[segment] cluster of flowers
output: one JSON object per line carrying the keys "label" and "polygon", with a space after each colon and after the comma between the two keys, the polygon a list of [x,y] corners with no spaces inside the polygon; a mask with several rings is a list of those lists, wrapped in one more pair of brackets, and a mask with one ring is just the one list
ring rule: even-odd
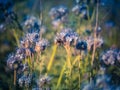
{"label": "cluster of flowers", "polygon": [[41,27],[41,20],[40,20],[33,16],[26,16],[25,21],[23,23],[23,27],[25,31],[26,29],[26,31],[31,33],[34,32],[39,32]]}
{"label": "cluster of flowers", "polygon": [[111,83],[111,77],[107,75],[103,75],[105,74],[101,75],[97,75],[95,79],[92,81],[91,82],[91,83],[86,84],[88,85],[84,84],[83,85],[83,89],[81,90],[119,90],[120,88],[120,87],[119,87],[112,85],[111,85],[110,81]]}
{"label": "cluster of flowers", "polygon": [[28,75],[24,75],[19,78],[18,82],[20,87],[24,87],[22,86],[29,87],[30,86],[32,81],[31,81],[33,77],[33,75],[29,74]]}
{"label": "cluster of flowers", "polygon": [[75,45],[76,44],[79,38],[78,34],[75,32],[70,28],[65,28],[62,30],[61,31],[59,34],[58,32],[55,38],[55,43],[59,45],[70,45],[68,46]]}
{"label": "cluster of flowers", "polygon": [[[88,46],[88,50],[90,51],[94,49],[93,48],[94,44],[95,44],[95,47],[98,48],[102,47],[104,43],[103,39],[100,37],[95,38],[92,36],[88,36],[90,37],[86,37],[86,41]],[[94,42],[95,42],[96,43],[94,43]]]}
{"label": "cluster of flowers", "polygon": [[61,31],[59,34],[58,32],[55,38],[55,42],[56,44],[66,46],[67,45],[68,46],[72,46],[76,48],[74,49],[81,50],[87,50],[87,42],[85,40],[81,40],[78,34],[75,32],[70,28],[65,28],[62,30]]}
{"label": "cluster of flowers", "polygon": [[88,15],[87,11],[88,13],[87,8],[87,4],[84,3],[79,0],[76,0],[76,5],[72,8],[72,12],[76,14],[74,15],[80,15],[81,17],[82,18],[86,20],[88,20]]}
{"label": "cluster of flowers", "polygon": [[100,59],[102,63],[102,65],[108,66],[111,65],[119,65],[120,61],[120,50],[112,49],[108,49],[110,50],[107,50],[104,52],[102,54],[100,58]]}
{"label": "cluster of flowers", "polygon": [[38,78],[40,79],[37,81],[37,86],[31,89],[34,90],[43,90],[43,89],[47,90],[51,90],[50,86],[49,88],[51,79],[49,76],[43,76]]}
{"label": "cluster of flowers", "polygon": [[55,7],[50,10],[49,14],[52,20],[52,23],[54,27],[57,27],[61,24],[67,22],[67,18],[68,12],[69,12],[67,7],[62,5],[61,6]]}
{"label": "cluster of flowers", "polygon": [[[49,44],[47,40],[40,37],[39,33],[40,32],[36,33],[37,31],[35,32],[30,32],[32,33],[28,32],[26,33],[20,42],[20,44],[18,48],[15,52],[15,54],[10,55],[8,58],[7,63],[8,67],[12,70],[16,70],[18,74],[20,74],[24,72],[25,70],[29,71],[29,67],[27,59],[28,57],[32,57],[32,55],[36,54],[34,53],[39,53],[45,50],[48,45]],[[30,81],[32,81],[31,75],[24,76],[24,75],[19,79],[18,79],[20,86],[24,84],[27,84],[24,86],[26,86],[30,85]],[[35,21],[28,20],[26,21],[30,26],[34,25],[32,24],[35,23],[40,24],[36,22],[38,21],[33,22]],[[32,27],[31,28],[31,29],[33,28],[34,30],[34,26]],[[31,22],[30,24],[29,22]],[[25,24],[26,26],[26,23]],[[24,62],[26,63],[23,63]]]}
{"label": "cluster of flowers", "polygon": [[94,45],[94,41],[95,41],[95,45],[97,49],[98,48],[102,47],[103,43],[104,43],[103,39],[99,37],[94,40],[94,38],[91,36],[87,37],[86,36],[84,40],[80,39],[79,35],[70,28],[65,28],[60,31],[62,32],[57,33],[56,37],[55,38],[55,43],[59,45],[64,45],[75,46],[77,50],[88,50],[88,51],[92,50]]}

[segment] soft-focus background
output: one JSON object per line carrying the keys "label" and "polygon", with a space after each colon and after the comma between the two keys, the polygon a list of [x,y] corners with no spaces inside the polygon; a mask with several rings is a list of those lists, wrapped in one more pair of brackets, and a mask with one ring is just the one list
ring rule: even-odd
{"label": "soft-focus background", "polygon": [[[105,44],[104,48],[101,49],[103,50],[109,48],[120,48],[120,0],[102,0],[104,5],[99,7],[99,20],[98,22],[102,30],[101,35],[105,42]],[[0,29],[0,90],[9,90],[9,84],[10,86],[12,82],[13,84],[13,73],[9,72],[7,67],[6,66],[6,62],[9,53],[14,52],[17,46],[15,37],[14,36],[13,30],[14,28],[17,32],[18,37],[20,38],[22,35],[20,30],[19,29],[15,29],[16,27],[16,25],[14,24],[10,24],[6,25],[5,29]],[[48,48],[45,52],[45,59],[49,59],[52,51],[52,49],[51,47],[54,39],[55,30],[53,30],[50,18],[48,14],[48,13],[52,7],[60,5],[65,5],[71,10],[72,8],[75,4],[74,0],[41,0],[42,9],[43,15],[43,22],[47,29],[46,33],[42,36],[46,38],[50,41],[51,46],[49,47]],[[12,8],[15,13],[16,13],[19,23],[22,23],[27,15],[33,15],[39,18],[41,9],[40,2],[40,0],[12,0],[13,8]],[[56,57],[56,63],[58,64],[57,61],[65,58],[65,56],[63,56],[65,53],[65,51],[61,50],[61,46],[59,51],[58,49],[55,59]],[[84,21],[81,25],[81,31],[83,31],[89,29],[90,24],[86,22],[88,21]],[[57,71],[53,70],[54,74],[56,74],[60,72],[59,65],[58,65],[58,69]],[[0,16],[0,28],[2,27],[1,23],[2,24],[4,20],[2,22],[2,16]],[[71,20],[71,21],[75,21],[74,18],[70,17],[72,16],[72,13],[70,12],[69,17],[73,18]],[[95,6],[90,6],[91,12],[94,11],[91,9]],[[8,0],[0,0],[0,2],[5,2]],[[76,25],[73,25],[73,28],[76,28]],[[93,24],[94,26],[94,21]],[[56,66],[57,68],[57,65]]]}

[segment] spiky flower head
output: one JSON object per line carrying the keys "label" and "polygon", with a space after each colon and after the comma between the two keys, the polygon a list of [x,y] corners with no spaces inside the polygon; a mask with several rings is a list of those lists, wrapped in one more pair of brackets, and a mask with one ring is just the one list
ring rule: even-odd
{"label": "spiky flower head", "polygon": [[87,50],[87,45],[86,41],[78,41],[76,45],[76,49],[79,50]]}
{"label": "spiky flower head", "polygon": [[115,65],[116,60],[117,58],[116,59],[117,54],[115,50],[109,49],[111,50],[108,50],[103,53],[102,54],[100,59],[102,63],[103,61],[103,64],[108,65],[106,66],[111,65]]}
{"label": "spiky flower head", "polygon": [[44,51],[49,44],[48,40],[44,39],[40,39],[37,43],[36,41],[35,47],[35,51],[38,52]]}
{"label": "spiky flower head", "polygon": [[39,34],[35,32],[33,33],[27,33],[21,41],[21,43],[20,41],[21,47],[28,48],[32,46],[33,44],[39,40]]}
{"label": "spiky flower head", "polygon": [[79,38],[77,33],[75,32],[70,28],[64,28],[59,34],[58,32],[55,38],[55,43],[59,45],[66,45],[66,44],[70,46],[71,45],[75,45],[78,39]]}
{"label": "spiky flower head", "polygon": [[117,54],[117,59],[119,62],[120,64],[120,49]]}
{"label": "spiky flower head", "polygon": [[78,4],[76,5],[72,8],[72,12],[76,15],[80,15],[81,17],[82,18],[87,20],[88,19],[87,10],[87,6],[88,5],[84,4],[81,5]]}
{"label": "spiky flower head", "polygon": [[42,76],[41,78],[40,76],[38,83],[39,87],[43,87],[51,85],[50,84],[51,78],[48,76]]}
{"label": "spiky flower head", "polygon": [[27,17],[23,24],[24,29],[28,31],[29,32],[39,32],[40,31],[41,21],[37,18],[34,16],[27,16]]}
{"label": "spiky flower head", "polygon": [[19,78],[18,81],[19,86],[21,87],[26,86],[24,87],[29,87],[31,85],[32,79],[32,75],[30,74],[26,75],[24,75]]}
{"label": "spiky flower head", "polygon": [[88,44],[88,49],[89,51],[93,49],[94,43],[95,42],[96,49],[97,48],[103,47],[102,46],[104,43],[103,39],[99,37],[94,39],[92,36],[90,36],[86,38],[87,46]]}
{"label": "spiky flower head", "polygon": [[52,20],[59,19],[60,19],[68,14],[68,10],[66,6],[62,5],[60,5],[60,6],[52,8],[49,13],[49,15],[50,15]]}

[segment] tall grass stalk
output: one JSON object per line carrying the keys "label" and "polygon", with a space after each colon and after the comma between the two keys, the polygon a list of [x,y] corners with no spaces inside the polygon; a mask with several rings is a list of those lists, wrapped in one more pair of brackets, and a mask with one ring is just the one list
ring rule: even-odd
{"label": "tall grass stalk", "polygon": [[18,36],[15,29],[14,31],[13,29],[13,34],[16,41],[18,47],[20,47],[20,44]]}
{"label": "tall grass stalk", "polygon": [[14,70],[14,85],[16,88],[16,70]]}
{"label": "tall grass stalk", "polygon": [[59,85],[60,86],[63,75],[66,68],[67,63],[66,61],[62,69],[58,80],[57,83],[56,89],[58,89]]}
{"label": "tall grass stalk", "polygon": [[93,65],[95,56],[96,48],[96,42],[97,34],[98,22],[98,13],[99,3],[97,1],[96,12],[96,24],[94,30],[94,41],[93,50],[91,63],[92,69],[91,74],[93,77]]}
{"label": "tall grass stalk", "polygon": [[46,76],[47,74],[50,70],[52,66],[52,64],[54,60],[55,55],[57,50],[57,45],[54,45],[53,47],[53,51],[50,59],[47,67],[47,71]]}

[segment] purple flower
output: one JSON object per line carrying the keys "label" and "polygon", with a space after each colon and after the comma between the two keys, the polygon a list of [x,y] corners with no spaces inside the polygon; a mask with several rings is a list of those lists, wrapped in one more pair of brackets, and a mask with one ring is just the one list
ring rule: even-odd
{"label": "purple flower", "polygon": [[32,75],[30,74],[26,75],[24,75],[19,78],[18,81],[19,86],[21,87],[26,86],[24,87],[29,87],[32,81]]}
{"label": "purple flower", "polygon": [[42,76],[41,78],[40,76],[38,83],[39,87],[45,87],[45,86],[50,84],[51,78],[52,77],[46,76]]}
{"label": "purple flower", "polygon": [[71,28],[64,28],[59,34],[58,32],[55,38],[55,43],[57,43],[59,45],[66,45],[66,44],[70,46],[71,45],[75,45],[78,39],[79,38],[77,33],[73,32]]}
{"label": "purple flower", "polygon": [[117,59],[119,62],[120,64],[120,50],[117,54]]}
{"label": "purple flower", "polygon": [[95,39],[91,36],[90,36],[86,38],[87,46],[88,44],[88,49],[89,51],[93,49],[94,44],[94,40],[95,40],[95,44],[96,48],[98,48],[102,47],[102,46],[104,42],[102,38],[100,38],[100,37]]}
{"label": "purple flower", "polygon": [[39,40],[37,43],[36,41],[35,47],[35,51],[38,52],[44,51],[49,44],[49,43],[46,39],[43,39]]}
{"label": "purple flower", "polygon": [[28,32],[39,32],[40,31],[41,21],[37,18],[33,16],[27,16],[26,20],[24,21],[23,26],[25,30],[28,30]]}
{"label": "purple flower", "polygon": [[87,45],[86,41],[78,41],[76,45],[76,49],[81,50],[87,50]]}
{"label": "purple flower", "polygon": [[106,65],[115,65],[117,53],[115,50],[110,49],[110,50],[105,51],[101,56],[101,61]]}

